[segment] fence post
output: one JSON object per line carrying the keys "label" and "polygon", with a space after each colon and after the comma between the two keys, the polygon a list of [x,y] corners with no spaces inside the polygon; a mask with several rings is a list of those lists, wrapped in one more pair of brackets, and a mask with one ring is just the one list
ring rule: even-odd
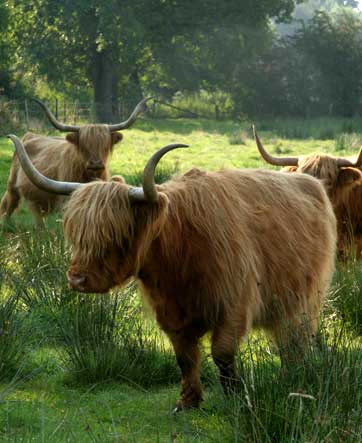
{"label": "fence post", "polygon": [[58,118],[58,100],[56,97],[55,102],[55,116],[57,120]]}
{"label": "fence post", "polygon": [[77,113],[78,106],[77,105],[77,99],[74,103],[73,118],[73,124],[76,125]]}
{"label": "fence post", "polygon": [[65,99],[64,101],[64,116],[63,120],[65,124],[66,123],[67,117],[67,107]]}
{"label": "fence post", "polygon": [[27,129],[28,131],[30,126],[29,121],[29,117],[28,104],[26,99],[25,101],[25,113],[26,121]]}

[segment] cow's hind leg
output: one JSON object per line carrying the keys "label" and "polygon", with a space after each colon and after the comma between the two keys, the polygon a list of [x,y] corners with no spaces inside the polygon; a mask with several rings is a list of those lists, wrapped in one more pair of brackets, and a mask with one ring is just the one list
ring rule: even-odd
{"label": "cow's hind leg", "polygon": [[43,228],[44,226],[43,213],[38,205],[34,202],[27,202],[27,205],[33,216],[37,226],[40,228]]}
{"label": "cow's hind leg", "polygon": [[237,323],[233,322],[227,322],[215,328],[212,335],[212,357],[219,370],[220,376],[220,381],[225,392],[227,393],[239,387],[239,381],[237,375],[235,360],[235,356],[239,347],[240,338],[246,335],[247,331],[246,323],[239,320]]}
{"label": "cow's hind leg", "polygon": [[175,412],[186,409],[194,408],[199,406],[202,400],[202,388],[200,380],[200,354],[198,344],[199,338],[182,332],[179,333],[169,334],[169,336],[173,345],[179,367],[180,367],[182,376],[181,381],[181,397],[177,402]]}
{"label": "cow's hind leg", "polygon": [[316,337],[318,326],[318,312],[315,312],[314,315],[303,313],[285,323],[273,331],[273,334],[278,346],[281,360],[283,367],[287,368],[292,365],[298,364],[302,362],[305,352],[309,348]]}

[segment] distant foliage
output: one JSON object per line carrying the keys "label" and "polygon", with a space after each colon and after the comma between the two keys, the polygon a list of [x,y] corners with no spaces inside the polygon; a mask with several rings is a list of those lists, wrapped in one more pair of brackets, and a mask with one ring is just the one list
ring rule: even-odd
{"label": "distant foliage", "polygon": [[347,142],[358,140],[360,136],[358,134],[362,127],[362,121],[360,117],[356,117],[352,119],[332,117],[308,118],[296,118],[270,119],[263,119],[261,120],[259,129],[271,131],[281,137],[289,139],[308,139],[310,138],[322,140],[329,140],[336,139],[336,148],[339,150],[353,148],[355,146],[347,146]]}
{"label": "distant foliage", "polygon": [[4,100],[0,99],[0,136],[4,136],[10,133],[19,133],[23,132],[25,128],[24,119],[20,119],[18,112],[14,112],[9,102]]}

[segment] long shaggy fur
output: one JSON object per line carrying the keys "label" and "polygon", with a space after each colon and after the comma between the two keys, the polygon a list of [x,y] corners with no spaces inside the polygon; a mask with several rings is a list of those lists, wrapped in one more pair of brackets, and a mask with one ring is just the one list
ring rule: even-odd
{"label": "long shaggy fur", "polygon": [[338,248],[341,256],[351,253],[353,249],[358,258],[362,259],[362,172],[357,168],[350,167],[340,168],[337,164],[337,158],[327,155],[321,155],[313,154],[300,159],[297,167],[287,167],[283,171],[305,173],[320,179],[323,183],[333,205],[337,219],[338,233]]}
{"label": "long shaggy fur", "polygon": [[212,331],[212,353],[223,379],[233,375],[233,360],[240,337],[245,337],[251,327],[262,327],[272,333],[280,343],[286,344],[294,333],[302,341],[311,333],[315,332],[319,311],[333,272],[336,235],[336,223],[332,207],[321,183],[307,175],[258,170],[226,170],[208,173],[193,170],[158,187],[160,201],[155,204],[130,204],[127,196],[128,186],[119,182],[92,183],[74,193],[67,205],[64,218],[64,231],[73,248],[73,258],[69,273],[70,280],[81,273],[87,276],[87,285],[81,290],[90,291],[107,290],[115,284],[121,284],[130,277],[137,278],[143,293],[155,311],[159,325],[171,338],[183,376],[181,407],[197,406],[201,398],[201,389],[199,380],[197,340],[207,331]]}
{"label": "long shaggy fur", "polygon": [[[120,140],[122,136],[118,133],[111,134],[107,125],[87,125],[82,127],[78,133],[68,134],[67,139],[38,135],[28,132],[23,139],[23,144],[34,165],[41,173],[50,178],[63,181],[88,182],[95,179],[106,180],[109,176],[108,166],[109,158],[113,148],[113,144]],[[0,217],[10,217],[12,213],[17,207],[21,198],[25,200],[38,223],[42,222],[43,216],[59,208],[64,203],[64,197],[42,191],[33,185],[29,180],[19,164],[16,153],[13,159],[8,181],[7,190],[0,204]],[[91,161],[101,161],[106,168],[95,175],[89,173],[88,167]]]}

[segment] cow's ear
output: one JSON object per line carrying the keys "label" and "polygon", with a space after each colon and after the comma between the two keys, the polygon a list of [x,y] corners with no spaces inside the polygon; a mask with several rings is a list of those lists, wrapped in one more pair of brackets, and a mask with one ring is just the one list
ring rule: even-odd
{"label": "cow's ear", "polygon": [[73,133],[68,133],[66,136],[66,140],[71,143],[77,146],[78,146],[78,143],[79,137],[77,132],[71,132]]}
{"label": "cow's ear", "polygon": [[118,175],[114,176],[113,175],[110,179],[110,181],[115,181],[121,183],[126,183],[125,180],[122,176]]}
{"label": "cow's ear", "polygon": [[352,185],[354,182],[362,180],[362,173],[359,169],[350,167],[346,167],[348,168],[342,168],[339,170],[337,186],[343,187],[344,186]]}
{"label": "cow's ear", "polygon": [[285,167],[280,171],[285,172],[296,172],[298,167],[296,166],[288,166],[286,167]]}
{"label": "cow's ear", "polygon": [[117,132],[112,132],[111,137],[112,142],[112,146],[116,144],[122,140],[123,139],[123,135],[121,133]]}

